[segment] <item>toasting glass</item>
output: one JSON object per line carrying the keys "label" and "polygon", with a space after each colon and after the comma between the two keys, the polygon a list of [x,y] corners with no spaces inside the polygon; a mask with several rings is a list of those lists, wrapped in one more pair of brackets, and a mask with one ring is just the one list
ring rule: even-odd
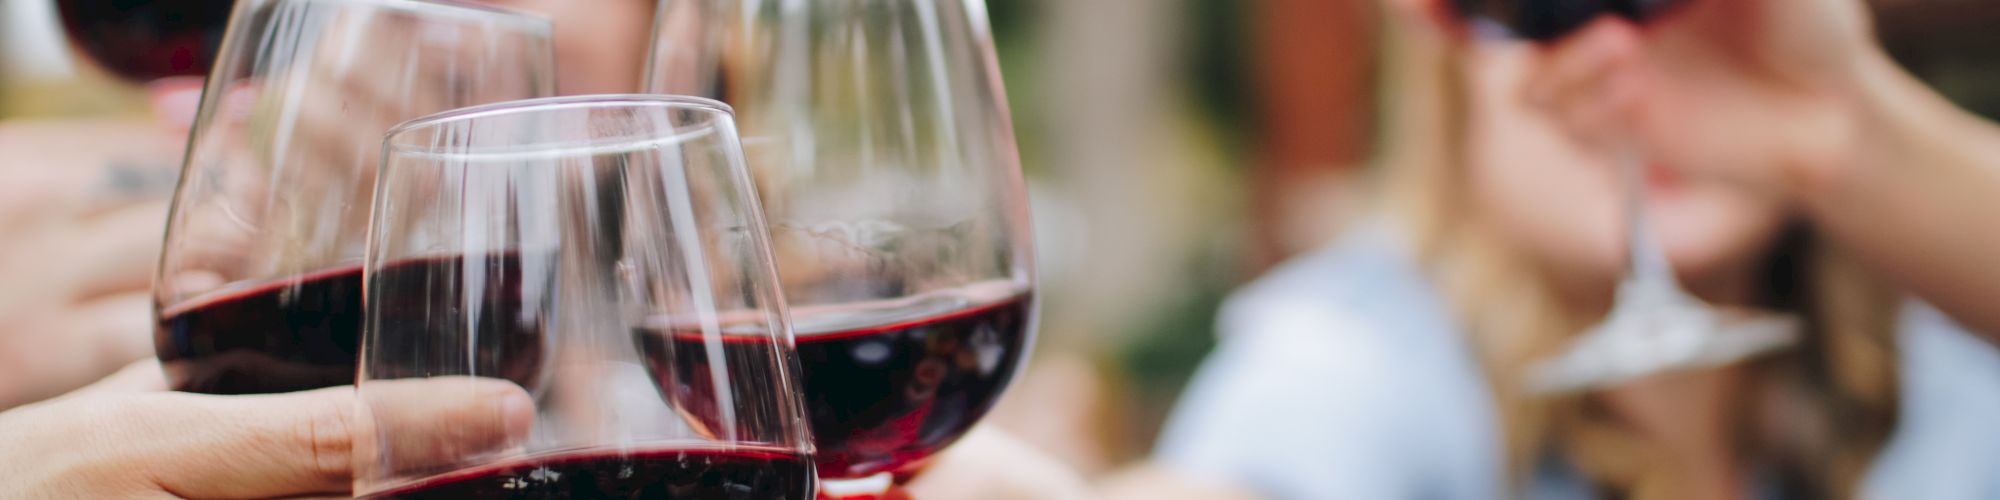
{"label": "toasting glass", "polygon": [[1651,226],[1645,207],[1644,166],[1639,155],[1628,153],[1619,159],[1627,206],[1627,270],[1617,289],[1616,300],[1609,315],[1557,355],[1535,365],[1529,375],[1529,389],[1539,393],[1552,394],[1595,389],[1665,372],[1723,365],[1788,347],[1797,341],[1799,325],[1791,316],[1735,314],[1716,308],[1683,290]]}
{"label": "toasting glass", "polygon": [[58,0],[56,4],[69,39],[93,60],[115,75],[130,81],[142,83],[165,77],[206,75],[222,37],[232,8],[233,0]]}
{"label": "toasting glass", "polygon": [[554,88],[549,22],[522,14],[450,4],[397,0],[246,0],[238,3],[202,98],[169,221],[155,289],[157,351],[174,389],[210,393],[281,392],[353,383],[361,317],[361,266],[369,194],[384,131],[400,121],[468,105],[550,95]]}
{"label": "toasting glass", "polygon": [[[409,122],[390,133],[376,186],[366,265],[366,329],[359,384],[360,416],[375,437],[358,441],[355,492],[364,498],[563,498],[804,499],[813,497],[812,447],[796,385],[797,361],[764,227],[727,106],[711,100],[662,96],[582,96],[522,101],[463,109]],[[409,417],[456,395],[486,395],[486,410],[468,412],[467,421],[511,421],[446,448],[434,442],[436,422]]]}
{"label": "toasting glass", "polygon": [[983,0],[821,0],[806,2],[761,2],[745,0],[661,0],[658,8],[647,88],[656,92],[715,96],[737,108],[750,167],[770,214],[777,264],[798,330],[805,396],[819,453],[818,470],[831,493],[867,492],[884,489],[891,474],[908,473],[968,431],[993,405],[1020,369],[1031,346],[1035,317],[1033,257],[1024,184]]}
{"label": "toasting glass", "polygon": [[[1645,156],[1629,138],[1630,130],[1613,130],[1610,152],[1618,166],[1627,207],[1625,235],[1628,268],[1617,287],[1615,307],[1603,321],[1589,329],[1562,352],[1535,365],[1529,375],[1529,389],[1541,393],[1559,393],[1603,387],[1662,372],[1726,364],[1790,345],[1797,338],[1797,322],[1789,317],[1725,313],[1683,290],[1654,233],[1645,207]],[[1478,32],[1547,43],[1565,37],[1603,16],[1615,15],[1633,23],[1649,23],[1684,5],[1686,0],[1453,0],[1450,5]]]}

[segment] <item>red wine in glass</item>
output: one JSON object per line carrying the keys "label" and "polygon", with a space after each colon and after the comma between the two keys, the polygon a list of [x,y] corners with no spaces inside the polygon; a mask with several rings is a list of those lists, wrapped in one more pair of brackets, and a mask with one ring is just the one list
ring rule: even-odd
{"label": "red wine in glass", "polygon": [[362,270],[356,266],[331,270],[195,300],[163,309],[156,331],[155,348],[175,390],[217,394],[277,393],[347,384],[353,382],[362,316]]}
{"label": "red wine in glass", "polygon": [[[1030,293],[991,294],[992,287],[974,287],[902,301],[846,307],[795,310],[794,314],[806,407],[817,447],[817,469],[823,477],[857,477],[908,470],[957,439],[990,410],[1018,370],[1029,349]],[[701,335],[656,326],[639,329],[639,343],[660,386],[697,424],[711,427],[719,418],[709,366],[716,362]],[[728,364],[767,358],[766,345],[722,341],[721,353]]]}
{"label": "red wine in glass", "polygon": [[230,0],[58,0],[58,6],[64,27],[73,43],[95,61],[121,78],[136,82],[146,82],[170,76],[203,76],[207,74],[224,33],[234,2]]}
{"label": "red wine in glass", "polygon": [[[174,390],[218,394],[279,393],[354,383],[362,320],[362,272],[359,266],[330,270],[199,299],[164,309],[155,337],[156,347]],[[425,323],[425,311],[459,309],[477,303],[479,311],[477,365],[492,367],[501,376],[527,386],[539,376],[540,325],[519,320],[522,271],[515,256],[504,254],[475,259],[447,258],[409,260],[388,265],[375,273],[378,286],[426,291],[424,295],[383,294],[392,299],[379,304],[385,315],[384,328],[430,328],[441,332],[467,327],[463,325],[434,325]],[[468,262],[482,263],[474,273],[463,272]]]}
{"label": "red wine in glass", "polygon": [[664,449],[625,453],[601,451],[577,452],[495,465],[452,473],[361,497],[369,500],[434,499],[466,500],[540,498],[607,499],[618,498],[688,500],[796,500],[809,498],[815,481],[808,456],[786,451],[751,449]]}

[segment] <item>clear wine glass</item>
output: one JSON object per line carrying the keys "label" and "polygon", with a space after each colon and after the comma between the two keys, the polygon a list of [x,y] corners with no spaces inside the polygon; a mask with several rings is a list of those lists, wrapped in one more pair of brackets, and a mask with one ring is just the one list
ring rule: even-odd
{"label": "clear wine glass", "polygon": [[236,5],[199,107],[169,222],[155,286],[157,352],[176,390],[216,393],[281,392],[353,383],[360,325],[361,273],[369,190],[377,166],[383,132],[403,120],[470,105],[550,95],[555,91],[550,26],[546,20],[518,13],[452,4],[398,0],[243,0]]}
{"label": "clear wine glass", "polygon": [[[1788,346],[1797,339],[1797,321],[1790,317],[1724,312],[1685,292],[1677,282],[1670,264],[1651,229],[1645,209],[1645,162],[1632,130],[1612,130],[1599,136],[1613,138],[1608,149],[1620,172],[1627,207],[1625,235],[1628,267],[1617,289],[1615,305],[1606,319],[1586,331],[1564,351],[1530,368],[1528,389],[1540,393],[1559,393],[1591,389],[1667,371],[1725,364]],[[1617,15],[1632,23],[1645,24],[1687,3],[1683,0],[1597,0],[1552,2],[1539,0],[1454,0],[1450,5],[1475,33],[1545,42],[1559,40],[1604,15]]]}
{"label": "clear wine glass", "polygon": [[1627,149],[1617,158],[1627,205],[1627,270],[1618,287],[1616,300],[1609,315],[1558,355],[1535,365],[1529,376],[1530,391],[1553,394],[1592,389],[1669,371],[1723,365],[1789,346],[1797,340],[1799,324],[1794,317],[1774,315],[1729,314],[1710,305],[1682,290],[1649,221],[1645,205],[1645,165],[1641,156]]}
{"label": "clear wine glass", "polygon": [[[355,492],[363,498],[598,498],[807,499],[815,494],[812,447],[796,385],[797,358],[762,219],[728,107],[712,100],[666,96],[615,95],[538,99],[467,108],[409,122],[389,133],[377,182],[366,264],[366,328],[359,383],[360,418],[375,437],[358,441]],[[486,396],[486,409],[465,416],[472,442],[439,447],[432,432],[416,432],[441,423],[410,417],[455,396]]]}
{"label": "clear wine glass", "polygon": [[737,109],[750,166],[771,219],[777,265],[798,331],[806,399],[818,450],[818,470],[833,495],[873,494],[887,487],[892,475],[906,476],[966,432],[989,411],[1020,370],[1031,347],[1035,322],[1034,265],[1024,184],[983,0],[833,0],[802,2],[731,0],[661,0],[658,7],[647,87],[650,91],[718,97]]}

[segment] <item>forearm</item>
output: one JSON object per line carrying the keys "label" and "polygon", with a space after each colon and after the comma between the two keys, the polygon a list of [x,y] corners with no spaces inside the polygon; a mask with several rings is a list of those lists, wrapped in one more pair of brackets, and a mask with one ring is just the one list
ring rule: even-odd
{"label": "forearm", "polygon": [[2000,342],[2000,128],[1954,106],[1882,57],[1869,67],[1855,96],[1851,148],[1842,160],[1799,181],[1803,203],[1823,231],[1887,278],[1933,304],[1966,325]]}

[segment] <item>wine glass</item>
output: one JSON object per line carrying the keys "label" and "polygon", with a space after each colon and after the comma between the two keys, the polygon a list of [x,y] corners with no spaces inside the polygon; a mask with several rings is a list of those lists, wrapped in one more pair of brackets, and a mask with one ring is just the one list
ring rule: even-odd
{"label": "wine glass", "polygon": [[1727,364],[1788,347],[1797,341],[1801,325],[1797,319],[1786,315],[1733,313],[1719,309],[1682,290],[1649,221],[1645,205],[1645,164],[1634,148],[1626,147],[1617,158],[1627,207],[1626,244],[1628,265],[1610,314],[1555,356],[1534,365],[1529,374],[1529,389],[1535,393],[1556,394],[1593,389],[1660,373]]}
{"label": "wine glass", "polygon": [[1031,347],[1035,321],[1034,266],[1024,183],[982,0],[838,0],[803,2],[760,2],[745,0],[661,0],[658,7],[647,87],[649,91],[714,96],[737,108],[748,160],[771,220],[777,263],[798,332],[804,388],[826,491],[839,495],[880,493],[893,475],[906,475],[964,434],[989,411],[1019,371]]}
{"label": "wine glass", "polygon": [[[1646,212],[1645,171],[1647,167],[1633,130],[1595,131],[1610,139],[1605,149],[1618,168],[1627,207],[1625,234],[1627,269],[1618,286],[1611,314],[1556,355],[1535,364],[1527,375],[1528,389],[1534,393],[1554,394],[1598,388],[1664,372],[1726,364],[1789,346],[1796,340],[1799,325],[1795,318],[1778,315],[1757,315],[1719,310],[1682,289],[1654,233]],[[1569,35],[1603,15],[1618,15],[1629,22],[1645,24],[1685,4],[1685,0],[1452,0],[1451,7],[1468,21],[1474,32],[1548,43]]]}
{"label": "wine glass", "polygon": [[[537,99],[466,108],[398,125],[388,136],[376,186],[366,265],[366,329],[358,389],[359,416],[375,437],[358,441],[355,492],[363,498],[594,498],[805,499],[814,495],[810,437],[795,383],[797,360],[764,226],[727,105],[703,98],[617,95]],[[444,450],[421,428],[440,424],[408,418],[452,394],[500,394],[469,417],[524,422]]]}
{"label": "wine glass", "polygon": [[63,25],[72,43],[110,72],[128,81],[143,83],[166,77],[206,75],[221,40],[231,12],[232,0],[57,0]]}
{"label": "wine glass", "polygon": [[154,290],[157,318],[155,346],[173,389],[224,394],[281,392],[353,383],[361,318],[361,271],[369,195],[384,132],[399,121],[474,104],[550,95],[554,89],[550,25],[545,19],[504,11],[451,4],[397,0],[246,0],[238,3],[197,113],[168,225]]}

